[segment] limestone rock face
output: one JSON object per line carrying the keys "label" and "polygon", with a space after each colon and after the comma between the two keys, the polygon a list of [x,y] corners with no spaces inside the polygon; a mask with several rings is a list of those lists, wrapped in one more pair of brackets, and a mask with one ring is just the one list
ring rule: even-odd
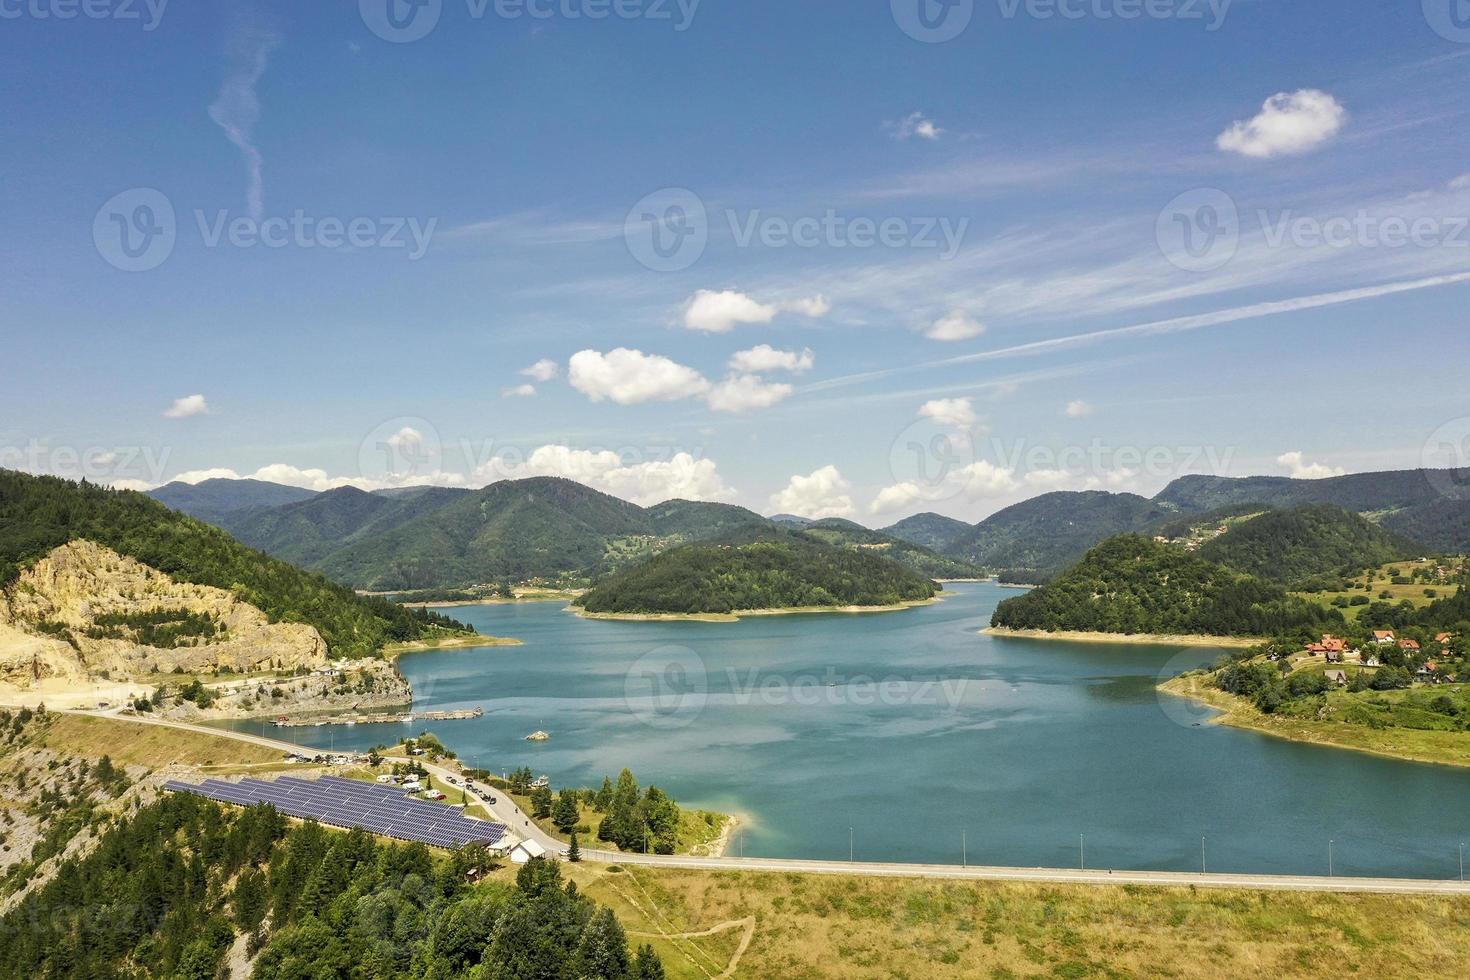
{"label": "limestone rock face", "polygon": [[[327,662],[327,648],[316,628],[303,624],[271,623],[262,611],[220,588],[176,582],[165,574],[89,541],[76,540],[53,550],[0,595],[0,681],[22,687],[48,677],[87,679],[105,672],[116,678],[183,670],[190,673],[211,671],[218,667],[241,672],[266,669],[322,668]],[[219,630],[214,637],[189,637],[169,649],[142,644],[130,629],[107,628],[105,636],[88,636],[103,615],[174,612],[208,616]]]}

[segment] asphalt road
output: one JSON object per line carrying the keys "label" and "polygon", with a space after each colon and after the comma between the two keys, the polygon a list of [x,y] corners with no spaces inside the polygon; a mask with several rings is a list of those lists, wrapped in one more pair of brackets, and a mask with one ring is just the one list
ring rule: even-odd
{"label": "asphalt road", "polygon": [[[700,857],[610,852],[584,848],[581,857],[587,862],[723,871],[748,871],[962,880],[1015,881],[1103,885],[1189,886],[1257,890],[1470,896],[1470,881],[1171,872],[994,867],[731,857]],[[467,793],[470,802],[482,804],[498,822],[505,823],[516,836],[537,841],[552,855],[558,855],[566,845],[541,831],[506,794],[497,794],[493,807],[474,793]],[[322,751],[281,740],[193,724],[120,714],[116,712],[74,712],[80,714],[103,715],[122,721],[175,728],[250,742],[280,751],[317,755]],[[446,785],[452,770],[418,760],[433,777]]]}

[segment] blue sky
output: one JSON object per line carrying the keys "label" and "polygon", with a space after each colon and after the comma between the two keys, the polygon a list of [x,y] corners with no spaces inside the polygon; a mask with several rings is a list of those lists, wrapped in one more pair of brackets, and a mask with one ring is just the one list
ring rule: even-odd
{"label": "blue sky", "polygon": [[[1152,493],[1181,472],[1320,475],[1441,463],[1432,447],[1469,445],[1463,366],[1470,358],[1470,156],[1464,93],[1470,80],[1470,11],[1459,0],[1347,5],[1326,0],[1154,0],[1041,0],[934,1],[666,0],[496,2],[391,0],[352,2],[173,3],[95,0],[88,17],[64,0],[0,1],[1,142],[6,382],[0,393],[0,465],[135,485],[238,473],[305,485],[483,484],[499,478],[558,472],[643,503],[683,495],[883,524],[922,509],[973,520],[1040,491],[1094,487]],[[943,43],[911,37],[921,2]]]}

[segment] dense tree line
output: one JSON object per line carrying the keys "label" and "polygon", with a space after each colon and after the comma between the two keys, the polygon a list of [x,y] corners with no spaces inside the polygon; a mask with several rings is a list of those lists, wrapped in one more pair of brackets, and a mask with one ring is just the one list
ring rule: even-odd
{"label": "dense tree line", "polygon": [[1006,628],[1127,633],[1238,635],[1273,636],[1301,627],[1330,629],[1343,626],[1342,614],[1287,595],[1284,589],[1137,535],[1120,535],[1097,546],[1078,563],[1048,584],[1000,603],[992,617],[992,625]]}
{"label": "dense tree line", "polygon": [[381,599],[359,597],[351,590],[240,545],[224,531],[167,508],[142,494],[63,480],[0,470],[0,588],[10,584],[22,570],[59,546],[77,539],[88,539],[182,581],[225,589],[265,612],[272,622],[302,622],[316,627],[335,656],[370,655],[388,642],[415,640],[434,628],[469,629],[445,616],[422,609],[410,610]]}
{"label": "dense tree line", "polygon": [[1263,514],[1238,525],[1201,547],[1197,556],[1273,582],[1296,585],[1316,576],[1331,574],[1351,575],[1366,568],[1375,567],[1407,557],[1416,551],[1414,546],[1359,516],[1332,505],[1317,504]]}
{"label": "dense tree line", "polygon": [[890,560],[868,552],[828,546],[797,534],[771,531],[750,540],[678,547],[603,581],[577,601],[588,611],[598,613],[726,613],[743,609],[840,606],[882,606],[932,597],[938,590],[932,581]]}
{"label": "dense tree line", "polygon": [[662,965],[647,946],[633,953],[613,913],[580,896],[554,861],[534,860],[520,870],[515,885],[493,881],[471,886],[466,875],[489,866],[488,854],[476,848],[437,858],[425,846],[386,844],[361,831],[337,834],[310,822],[293,828],[268,804],[237,811],[188,794],[170,794],[112,827],[86,859],[65,861],[52,881],[34,891],[0,921],[0,976],[65,978],[160,977],[206,980],[217,976],[231,947],[240,941],[255,959],[253,976],[273,980],[360,977],[495,980],[543,978],[639,980],[663,977]]}
{"label": "dense tree line", "polygon": [[681,812],[675,801],[656,786],[651,786],[640,795],[638,784],[630,770],[624,768],[615,784],[609,779],[605,779],[601,788],[589,796],[592,807],[605,815],[598,829],[598,839],[615,843],[621,850],[664,854],[673,854],[677,846]]}

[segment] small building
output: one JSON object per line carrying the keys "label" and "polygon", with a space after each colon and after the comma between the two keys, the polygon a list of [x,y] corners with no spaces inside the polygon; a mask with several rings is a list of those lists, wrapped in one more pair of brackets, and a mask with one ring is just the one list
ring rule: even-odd
{"label": "small building", "polygon": [[1345,687],[1348,683],[1348,678],[1346,672],[1340,669],[1329,669],[1323,673],[1328,681],[1333,683],[1339,687]]}
{"label": "small building", "polygon": [[1394,643],[1396,638],[1393,630],[1375,630],[1373,633],[1374,643],[1381,645],[1388,645]]}
{"label": "small building", "polygon": [[1447,647],[1455,638],[1453,634],[1445,632],[1443,632],[1436,635],[1435,640],[1441,647]]}
{"label": "small building", "polygon": [[1405,651],[1417,652],[1421,649],[1420,645],[1417,641],[1410,639],[1404,639],[1399,642],[1399,648]]}
{"label": "small building", "polygon": [[545,857],[547,852],[540,844],[533,840],[526,839],[519,842],[510,849],[509,857],[513,864],[523,865],[534,859]]}

